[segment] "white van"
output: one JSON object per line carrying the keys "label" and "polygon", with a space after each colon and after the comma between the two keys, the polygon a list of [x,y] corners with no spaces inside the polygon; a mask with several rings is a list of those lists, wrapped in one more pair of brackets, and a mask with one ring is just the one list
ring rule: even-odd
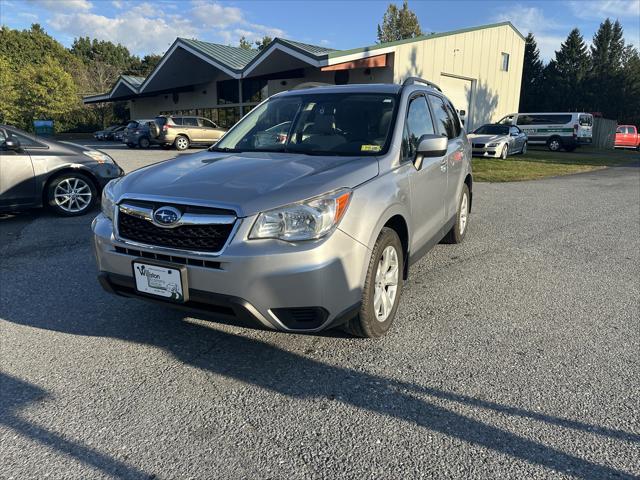
{"label": "white van", "polygon": [[559,151],[562,147],[567,151],[572,151],[581,144],[592,144],[593,117],[590,113],[576,112],[554,113],[516,113],[505,116],[498,123],[518,126],[528,135],[528,144],[546,144],[550,151]]}

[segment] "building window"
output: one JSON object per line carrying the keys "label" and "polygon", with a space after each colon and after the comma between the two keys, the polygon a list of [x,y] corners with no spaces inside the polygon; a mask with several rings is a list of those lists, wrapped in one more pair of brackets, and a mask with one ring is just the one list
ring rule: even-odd
{"label": "building window", "polygon": [[267,95],[267,79],[246,79],[242,81],[242,91],[243,103],[253,102],[258,103],[265,99]]}
{"label": "building window", "polygon": [[239,98],[239,85],[237,80],[226,80],[217,82],[217,95],[219,104],[236,104],[240,103]]}
{"label": "building window", "polygon": [[509,69],[509,54],[503,52],[501,55],[502,61],[501,66],[501,70],[504,71],[508,71]]}

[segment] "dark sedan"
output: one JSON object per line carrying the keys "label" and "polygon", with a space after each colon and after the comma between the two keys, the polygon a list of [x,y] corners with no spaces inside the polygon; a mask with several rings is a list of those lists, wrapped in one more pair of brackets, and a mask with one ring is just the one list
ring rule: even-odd
{"label": "dark sedan", "polygon": [[111,157],[100,151],[72,143],[60,142],[34,136],[14,127],[0,125],[0,211],[12,211],[35,207],[48,206],[59,215],[70,216],[81,215],[88,212],[95,204],[103,187],[112,179],[122,176],[124,172]]}

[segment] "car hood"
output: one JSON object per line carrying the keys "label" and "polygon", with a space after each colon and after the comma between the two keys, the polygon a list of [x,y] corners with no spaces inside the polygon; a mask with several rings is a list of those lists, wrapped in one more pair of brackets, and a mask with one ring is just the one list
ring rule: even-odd
{"label": "car hood", "polygon": [[490,143],[503,142],[507,140],[509,136],[507,135],[492,135],[488,134],[484,135],[478,134],[468,134],[468,138],[475,143]]}
{"label": "car hood", "polygon": [[210,203],[219,207],[234,209],[240,217],[252,215],[256,213],[323,194],[344,187],[352,188],[378,175],[378,162],[376,157],[359,157],[311,156],[300,154],[255,152],[239,153],[205,152],[186,155],[137,170],[127,175],[114,187],[115,198],[145,196],[176,203],[189,202]]}

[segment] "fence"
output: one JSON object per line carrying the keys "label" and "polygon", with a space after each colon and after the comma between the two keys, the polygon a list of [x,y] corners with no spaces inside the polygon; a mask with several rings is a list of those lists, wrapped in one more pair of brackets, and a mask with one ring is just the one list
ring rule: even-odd
{"label": "fence", "polygon": [[598,117],[594,117],[593,122],[593,146],[597,148],[608,149],[614,149],[615,134],[617,127],[617,121]]}

